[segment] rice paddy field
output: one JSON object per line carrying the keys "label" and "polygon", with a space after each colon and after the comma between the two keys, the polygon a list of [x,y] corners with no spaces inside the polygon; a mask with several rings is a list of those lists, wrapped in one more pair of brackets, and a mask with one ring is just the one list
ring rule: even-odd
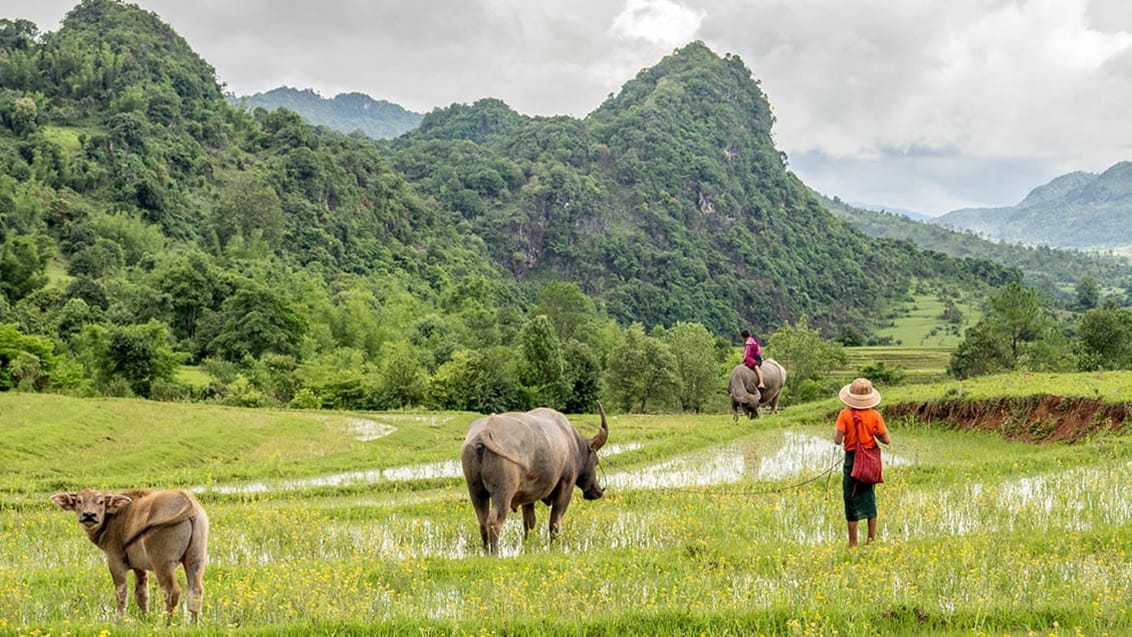
{"label": "rice paddy field", "polygon": [[[545,526],[549,508],[538,505],[539,527],[524,542],[520,514],[508,517],[498,557],[484,556],[458,463],[459,446],[476,413],[347,413],[250,410],[126,400],[97,400],[10,393],[0,394],[0,633],[18,635],[371,635],[1035,635],[1132,635],[1132,439],[1126,422],[1107,422],[1087,435],[1055,442],[1013,440],[999,432],[904,417],[888,420],[894,443],[886,451],[886,482],[878,487],[880,530],[876,544],[847,549],[839,483],[841,453],[830,441],[837,401],[794,405],[778,414],[733,423],[729,415],[609,415],[610,438],[600,455],[605,498],[584,502],[577,491],[558,539],[550,543]],[[52,493],[90,486],[109,491],[131,487],[192,488],[210,514],[211,529],[203,615],[195,627],[179,612],[168,626],[161,613],[116,615],[104,556],[81,532],[73,515],[48,502]],[[881,407],[960,399],[979,405],[1051,395],[1122,404],[1132,399],[1132,373],[1023,375],[889,388]],[[570,417],[584,436],[597,431],[597,415]],[[161,593],[152,583],[151,598],[159,608]]]}

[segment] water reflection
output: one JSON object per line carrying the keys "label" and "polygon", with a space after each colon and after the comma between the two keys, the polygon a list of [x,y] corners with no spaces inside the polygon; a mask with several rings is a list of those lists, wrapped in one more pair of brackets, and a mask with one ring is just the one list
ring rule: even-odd
{"label": "water reflection", "polygon": [[[832,443],[831,439],[814,435],[785,431],[782,436],[782,441],[769,456],[760,457],[754,443],[730,445],[718,450],[697,452],[635,470],[613,473],[606,478],[608,486],[621,489],[651,489],[717,485],[737,482],[747,477],[760,481],[780,481],[820,474],[831,469],[839,472],[844,455],[840,448]],[[911,465],[911,460],[882,450],[884,462],[889,466]]]}

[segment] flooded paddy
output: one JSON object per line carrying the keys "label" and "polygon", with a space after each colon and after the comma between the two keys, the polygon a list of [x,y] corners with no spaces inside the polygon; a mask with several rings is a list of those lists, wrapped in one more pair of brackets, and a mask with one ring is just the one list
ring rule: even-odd
{"label": "flooded paddy", "polygon": [[[621,489],[654,489],[720,485],[749,480],[770,482],[805,478],[833,470],[839,472],[844,455],[841,448],[828,439],[816,435],[786,431],[779,442],[768,455],[760,455],[758,451],[767,447],[766,441],[738,443],[719,449],[691,453],[639,469],[616,472],[607,477],[607,487]],[[888,452],[882,452],[886,466],[906,466],[912,463],[910,459]]]}

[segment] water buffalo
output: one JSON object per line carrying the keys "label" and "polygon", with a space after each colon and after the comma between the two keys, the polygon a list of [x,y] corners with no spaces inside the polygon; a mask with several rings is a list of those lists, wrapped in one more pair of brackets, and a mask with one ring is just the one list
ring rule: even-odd
{"label": "water buffalo", "polygon": [[165,608],[169,620],[180,599],[181,591],[176,578],[177,563],[183,564],[189,594],[188,607],[194,624],[202,607],[203,595],[202,579],[207,557],[208,517],[196,498],[189,491],[179,490],[163,491],[127,490],[120,494],[108,493],[87,489],[81,491],[55,494],[50,499],[64,509],[75,511],[79,522],[92,542],[105,552],[115,589],[118,613],[124,613],[127,601],[127,571],[132,570],[135,575],[134,598],[142,612],[148,612],[149,593],[146,571],[154,571],[165,597]]}
{"label": "water buffalo", "polygon": [[508,512],[523,507],[524,538],[536,524],[534,507],[537,500],[551,506],[549,532],[552,539],[557,535],[562,518],[571,500],[575,485],[582,490],[584,500],[600,499],[604,493],[596,478],[597,452],[608,439],[608,425],[605,413],[600,404],[601,428],[593,439],[584,439],[563,414],[548,408],[541,408],[522,413],[513,412],[489,416],[472,422],[461,449],[461,461],[470,497],[476,512],[483,546],[493,554],[498,553],[498,539]]}
{"label": "water buffalo", "polygon": [[772,413],[777,411],[777,403],[782,389],[786,381],[786,370],[773,359],[766,359],[762,364],[762,369],[765,387],[761,391],[757,386],[757,377],[754,371],[743,364],[739,364],[731,371],[728,386],[733,419],[738,420],[738,409],[741,405],[749,418],[757,418],[759,405],[769,405]]}

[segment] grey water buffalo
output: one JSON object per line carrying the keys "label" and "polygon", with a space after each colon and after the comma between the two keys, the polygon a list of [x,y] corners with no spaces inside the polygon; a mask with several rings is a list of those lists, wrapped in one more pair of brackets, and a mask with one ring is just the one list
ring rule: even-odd
{"label": "grey water buffalo", "polygon": [[476,512],[483,546],[492,554],[497,554],[499,536],[509,511],[523,507],[524,538],[536,526],[535,503],[539,501],[551,506],[549,532],[552,539],[556,536],[575,487],[581,488],[584,500],[600,499],[603,493],[596,476],[597,452],[608,439],[608,427],[606,415],[600,404],[601,428],[592,439],[585,439],[563,414],[546,407],[521,413],[513,412],[488,416],[472,422],[461,449],[461,462],[471,500]]}
{"label": "grey water buffalo", "polygon": [[167,617],[171,620],[182,594],[175,575],[178,563],[184,568],[188,590],[188,609],[195,624],[202,607],[203,597],[203,575],[207,558],[208,517],[198,501],[190,492],[182,490],[159,491],[129,490],[119,493],[103,493],[96,490],[86,489],[81,491],[55,494],[50,499],[64,509],[74,511],[80,525],[94,544],[104,551],[115,588],[117,609],[120,614],[125,612],[127,600],[127,572],[131,570],[135,573],[134,599],[142,612],[148,612],[149,594],[147,572],[153,571],[164,594]]}
{"label": "grey water buffalo", "polygon": [[786,370],[773,359],[765,359],[761,367],[764,379],[764,389],[760,390],[757,386],[757,377],[755,372],[743,364],[737,365],[730,373],[728,388],[733,419],[737,420],[740,406],[746,412],[749,418],[757,418],[760,405],[768,405],[772,413],[777,411],[777,402],[786,381]]}

